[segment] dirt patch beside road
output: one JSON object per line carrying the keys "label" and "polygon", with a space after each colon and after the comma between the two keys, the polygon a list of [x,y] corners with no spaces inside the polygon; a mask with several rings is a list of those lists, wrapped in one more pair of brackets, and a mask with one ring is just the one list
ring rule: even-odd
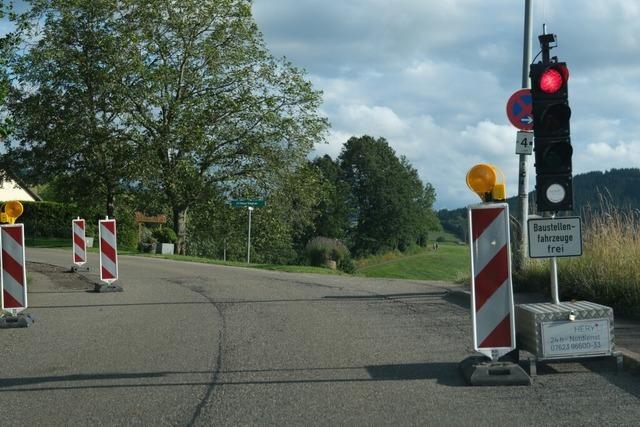
{"label": "dirt patch beside road", "polygon": [[34,273],[34,276],[45,275],[48,279],[48,281],[55,289],[81,290],[88,290],[93,289],[93,282],[81,275],[70,271],[70,269],[65,268],[48,264],[41,263],[27,262],[27,274]]}

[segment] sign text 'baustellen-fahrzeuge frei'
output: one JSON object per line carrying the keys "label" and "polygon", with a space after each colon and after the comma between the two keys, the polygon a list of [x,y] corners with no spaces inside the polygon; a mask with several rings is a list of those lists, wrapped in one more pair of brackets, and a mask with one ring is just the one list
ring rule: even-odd
{"label": "sign text 'baustellen-fahrzeuge frei'", "polygon": [[537,218],[528,220],[529,242],[529,257],[534,258],[567,257],[582,256],[581,222],[579,217],[563,217],[561,218]]}

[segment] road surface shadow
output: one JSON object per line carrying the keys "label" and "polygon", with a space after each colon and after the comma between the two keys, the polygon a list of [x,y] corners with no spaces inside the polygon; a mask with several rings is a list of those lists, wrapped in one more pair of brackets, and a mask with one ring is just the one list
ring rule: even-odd
{"label": "road surface shadow", "polygon": [[435,379],[438,384],[457,387],[466,385],[459,372],[459,364],[448,362],[436,362],[432,363],[393,364],[385,365],[377,365],[367,366],[366,368],[370,376],[374,380],[420,380]]}
{"label": "road surface shadow", "polygon": [[443,299],[447,294],[447,292],[432,292],[426,293],[423,292],[419,293],[402,293],[386,294],[364,295],[329,296],[325,296],[322,298],[329,300],[384,300],[407,299],[424,299],[428,298],[437,299]]}
{"label": "road surface shadow", "polygon": [[466,310],[470,310],[470,296],[466,295],[461,292],[448,292],[444,297],[445,300],[450,303]]}
{"label": "road surface shadow", "polygon": [[169,372],[146,372],[142,373],[116,373],[94,374],[81,374],[54,376],[15,378],[0,378],[0,388],[20,386],[25,386],[37,384],[56,382],[81,381],[108,380],[129,379],[152,378],[164,377],[169,374],[172,374]]}
{"label": "road surface shadow", "polygon": [[[0,378],[0,392],[16,392],[81,389],[192,386],[206,386],[214,384],[218,386],[245,386],[249,385],[347,383],[393,381],[435,380],[440,384],[455,387],[466,386],[459,372],[457,363],[437,362],[439,363],[422,363],[400,364],[372,365],[361,367],[326,368],[276,369],[221,371],[222,379],[212,381],[185,381],[153,383],[131,383],[130,380],[167,379],[176,375],[210,374],[210,371],[163,371],[157,372],[81,374],[14,378]],[[251,377],[257,373],[266,374],[265,379],[224,380],[225,375],[247,375]],[[327,378],[305,378],[305,376],[314,376],[318,372],[326,372]],[[362,372],[358,377],[350,378],[344,371]],[[95,384],[69,385],[64,383],[94,381]],[[126,380],[123,384],[112,383],[119,380]],[[293,377],[281,378],[283,374],[287,376],[294,373]],[[364,370],[369,378],[362,375]],[[108,380],[107,384],[99,383]]]}

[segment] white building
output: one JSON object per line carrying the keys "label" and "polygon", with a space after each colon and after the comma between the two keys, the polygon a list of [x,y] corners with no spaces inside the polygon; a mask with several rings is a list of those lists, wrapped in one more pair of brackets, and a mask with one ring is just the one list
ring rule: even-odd
{"label": "white building", "polygon": [[0,201],[18,200],[19,201],[42,201],[41,197],[37,195],[34,191],[21,184],[18,179],[5,172],[4,174],[4,178],[0,184]]}

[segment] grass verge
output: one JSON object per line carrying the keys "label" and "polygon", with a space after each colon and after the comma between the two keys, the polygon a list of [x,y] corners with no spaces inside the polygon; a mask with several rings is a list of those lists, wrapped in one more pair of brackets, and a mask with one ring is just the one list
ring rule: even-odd
{"label": "grass verge", "polygon": [[468,276],[470,266],[468,245],[440,243],[438,249],[434,250],[430,247],[414,255],[404,256],[394,253],[368,258],[357,263],[359,267],[355,273],[368,277],[381,277],[420,280],[458,281],[461,276]]}
{"label": "grass verge", "polygon": [[245,268],[255,268],[267,270],[297,273],[311,273],[318,274],[341,275],[345,273],[327,268],[316,267],[297,265],[258,264],[248,264],[245,262],[225,261],[207,258],[181,255],[173,255],[149,254],[130,251],[119,251],[120,254],[127,255],[132,255],[145,257],[167,259],[179,261],[185,261],[194,262],[217,265],[229,266]]}

